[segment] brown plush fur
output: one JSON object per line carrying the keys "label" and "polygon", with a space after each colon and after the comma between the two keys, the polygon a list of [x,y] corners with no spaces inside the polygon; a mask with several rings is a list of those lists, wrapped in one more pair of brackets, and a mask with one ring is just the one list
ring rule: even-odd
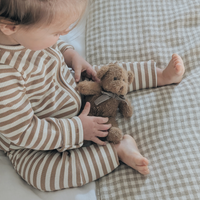
{"label": "brown plush fur", "polygon": [[116,64],[111,64],[104,66],[97,72],[97,77],[102,81],[99,83],[91,81],[84,81],[79,83],[77,87],[78,91],[82,94],[86,96],[86,101],[90,102],[91,106],[90,115],[94,116],[109,117],[109,121],[106,123],[111,123],[112,127],[109,130],[108,136],[106,137],[107,141],[115,143],[119,143],[122,138],[122,131],[118,127],[117,123],[115,119],[117,113],[118,107],[121,114],[125,117],[131,117],[133,113],[133,110],[130,102],[125,97],[125,101],[114,99],[116,98],[111,98],[102,103],[98,105],[95,105],[94,101],[100,96],[102,95],[101,91],[111,92],[118,95],[126,95],[128,91],[128,85],[132,83],[134,76],[131,71],[127,71],[119,66],[120,65]]}

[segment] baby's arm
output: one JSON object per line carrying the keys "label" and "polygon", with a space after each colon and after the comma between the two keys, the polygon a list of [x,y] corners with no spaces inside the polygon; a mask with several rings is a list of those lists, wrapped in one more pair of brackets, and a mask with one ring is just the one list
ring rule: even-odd
{"label": "baby's arm", "polygon": [[80,81],[81,74],[84,72],[85,72],[87,78],[90,78],[95,81],[99,81],[99,80],[96,76],[96,72],[88,62],[84,59],[74,50],[73,46],[70,45],[59,39],[57,43],[59,50],[60,50],[64,57],[65,62],[67,65],[69,67],[73,69],[75,73],[74,75],[75,77],[75,81],[78,82]]}
{"label": "baby's arm", "polygon": [[45,115],[39,117],[34,113],[33,104],[29,101],[28,94],[26,94],[26,88],[24,85],[24,80],[20,73],[14,69],[6,65],[5,69],[0,72],[5,74],[6,78],[3,76],[0,77],[0,114],[1,112],[0,134],[14,145],[19,146],[25,148],[39,150],[47,150],[56,149],[59,151],[64,151],[70,149],[78,148],[82,146],[84,138],[82,125],[81,121],[79,117],[74,117],[70,119],[65,118],[61,118],[45,117],[46,112],[42,114]]}
{"label": "baby's arm", "polygon": [[78,82],[80,81],[81,74],[84,72],[86,72],[86,76],[87,78],[91,78],[94,81],[99,81],[99,80],[96,76],[96,72],[89,63],[80,56],[75,50],[71,49],[67,49],[63,54],[65,59],[66,64],[73,69],[75,73],[74,78],[75,76],[75,81]]}

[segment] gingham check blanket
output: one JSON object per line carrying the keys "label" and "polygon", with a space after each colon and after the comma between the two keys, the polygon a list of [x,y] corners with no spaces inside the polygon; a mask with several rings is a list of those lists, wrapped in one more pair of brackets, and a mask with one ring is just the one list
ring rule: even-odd
{"label": "gingham check blanket", "polygon": [[166,67],[173,53],[178,53],[183,59],[186,69],[184,77],[181,83],[177,85],[172,85],[150,89],[145,89],[132,92],[128,95],[134,107],[134,114],[129,120],[122,118],[120,114],[117,115],[118,122],[124,133],[132,135],[135,139],[142,154],[150,160],[149,166],[151,173],[145,177],[127,166],[122,164],[113,172],[97,181],[97,196],[98,200],[158,200],[166,199],[173,200],[179,200],[200,199],[200,0],[99,0],[92,0],[87,21],[86,44],[86,50],[87,60],[93,65],[97,65],[106,64],[115,61],[121,61],[128,62],[153,60],[157,62],[157,67],[163,68]]}

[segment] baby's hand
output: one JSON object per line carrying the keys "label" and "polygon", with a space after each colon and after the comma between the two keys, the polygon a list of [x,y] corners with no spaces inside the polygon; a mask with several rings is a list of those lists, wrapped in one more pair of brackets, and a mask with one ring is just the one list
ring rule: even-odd
{"label": "baby's hand", "polygon": [[84,140],[87,140],[92,141],[100,145],[105,145],[106,143],[100,140],[98,137],[106,137],[108,133],[108,130],[111,126],[111,124],[105,124],[108,120],[108,118],[98,117],[92,116],[88,116],[90,109],[90,104],[88,101],[85,106],[83,111],[82,112],[79,116],[80,119],[82,123],[83,127],[84,136]]}
{"label": "baby's hand", "polygon": [[66,64],[74,70],[75,74],[75,81],[78,82],[80,81],[81,74],[82,72],[86,72],[86,76],[89,78],[92,78],[93,81],[101,81],[97,78],[96,73],[96,72],[89,63],[82,58],[75,50],[71,49],[67,49],[64,53],[65,60]]}

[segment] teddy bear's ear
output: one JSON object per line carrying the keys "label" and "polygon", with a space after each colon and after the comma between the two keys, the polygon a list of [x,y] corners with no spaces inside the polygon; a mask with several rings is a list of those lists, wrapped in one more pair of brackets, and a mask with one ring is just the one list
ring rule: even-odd
{"label": "teddy bear's ear", "polygon": [[102,79],[102,77],[106,74],[109,69],[109,67],[110,66],[106,65],[102,67],[101,68],[97,73],[97,77],[100,79]]}
{"label": "teddy bear's ear", "polygon": [[128,83],[131,84],[132,83],[134,79],[134,75],[132,71],[128,71],[127,74],[128,72]]}

